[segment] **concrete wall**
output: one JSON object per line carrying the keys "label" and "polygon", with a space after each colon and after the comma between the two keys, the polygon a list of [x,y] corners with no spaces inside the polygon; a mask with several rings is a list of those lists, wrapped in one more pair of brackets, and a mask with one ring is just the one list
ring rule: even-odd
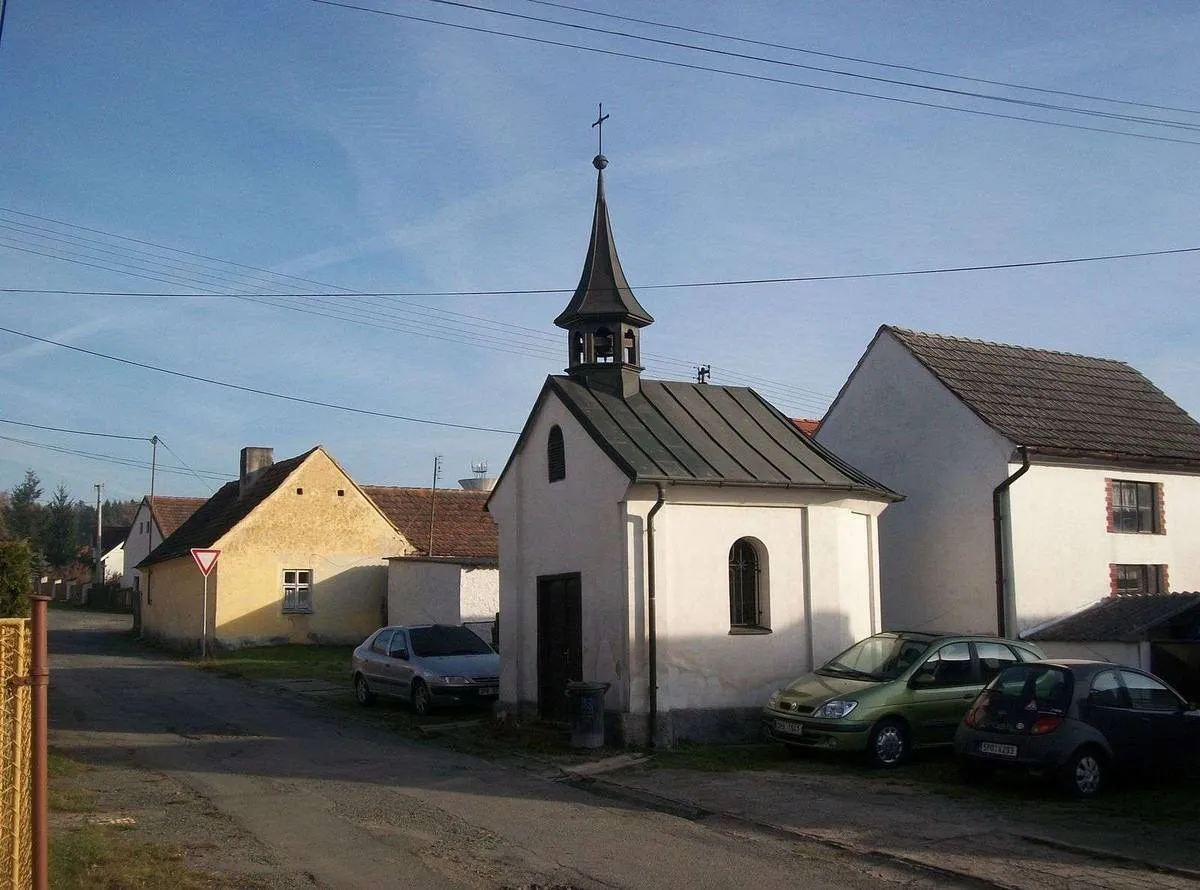
{"label": "concrete wall", "polygon": [[[551,394],[532,425],[522,451],[515,454],[494,492],[488,507],[499,528],[500,598],[501,705],[527,712],[537,709],[537,580],[538,576],[580,572],[582,585],[583,677],[613,684],[606,699],[606,708],[620,711],[628,708],[630,655],[626,579],[623,572],[625,541],[623,502],[629,483],[556,397]],[[552,484],[547,481],[546,443],[550,428],[557,423],[563,431],[566,477]]]}
{"label": "concrete wall", "polygon": [[1073,658],[1106,661],[1147,670],[1151,669],[1149,644],[1141,644],[1134,642],[1044,642],[1036,644],[1051,658]]}
{"label": "concrete wall", "polygon": [[[1151,564],[1168,566],[1169,588],[1180,591],[1200,590],[1200,476],[1130,471],[1126,469],[1035,465],[1009,489],[1012,517],[1013,553],[1013,592],[1018,630],[1022,631],[1078,609],[1110,593],[1109,564]],[[1113,533],[1108,530],[1107,479],[1161,483],[1165,522],[1163,534]]]}
{"label": "concrete wall", "polygon": [[995,632],[997,623],[991,490],[1011,472],[1008,461],[1015,447],[972,413],[889,333],[883,332],[869,349],[821,425],[815,438],[853,465],[907,498],[891,506],[879,519],[879,556],[882,590],[882,623],[884,628]]}
{"label": "concrete wall", "polygon": [[499,573],[497,568],[466,566],[450,561],[415,559],[390,559],[388,573],[388,624],[459,623],[493,621],[499,608]]}
{"label": "concrete wall", "polygon": [[[212,546],[222,551],[209,585],[216,644],[230,647],[287,642],[358,642],[382,623],[387,589],[386,557],[409,549],[407,543],[326,454],[319,449],[240,523]],[[198,636],[198,604],[201,575],[189,558],[180,558],[154,570],[152,600],[142,616],[147,634],[182,644]],[[282,578],[284,569],[306,569],[312,571],[312,613],[306,614],[283,613]]]}

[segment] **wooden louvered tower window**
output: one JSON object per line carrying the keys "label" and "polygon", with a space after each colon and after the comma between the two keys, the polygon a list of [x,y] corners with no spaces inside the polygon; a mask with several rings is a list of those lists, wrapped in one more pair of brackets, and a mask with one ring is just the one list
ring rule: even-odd
{"label": "wooden louvered tower window", "polygon": [[563,436],[561,428],[555,424],[550,430],[547,443],[547,455],[548,479],[550,483],[565,479],[565,449]]}

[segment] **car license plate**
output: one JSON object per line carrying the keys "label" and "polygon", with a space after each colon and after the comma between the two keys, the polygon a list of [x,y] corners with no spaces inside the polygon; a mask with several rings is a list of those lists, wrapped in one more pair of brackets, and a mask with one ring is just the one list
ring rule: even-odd
{"label": "car license plate", "polygon": [[795,724],[785,720],[777,719],[773,721],[775,731],[784,734],[798,736],[803,735],[803,726],[799,724]]}
{"label": "car license plate", "polygon": [[990,742],[980,742],[977,749],[982,753],[990,754],[1007,757],[1016,757],[1018,753],[1018,749],[1016,745],[1002,744]]}
{"label": "car license plate", "polygon": [[486,696],[491,695],[498,695],[498,686],[486,686],[478,688],[478,694]]}

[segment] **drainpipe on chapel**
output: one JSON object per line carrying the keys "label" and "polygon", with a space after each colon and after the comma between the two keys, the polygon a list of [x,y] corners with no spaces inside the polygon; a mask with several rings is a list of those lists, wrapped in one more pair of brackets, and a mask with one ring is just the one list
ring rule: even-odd
{"label": "drainpipe on chapel", "polygon": [[647,515],[647,591],[648,603],[647,607],[648,627],[648,689],[649,699],[648,722],[648,748],[654,749],[657,726],[657,629],[656,621],[655,552],[654,517],[665,503],[666,495],[665,484],[656,482],[657,499]]}
{"label": "drainpipe on chapel", "polygon": [[997,636],[1008,637],[1007,607],[1008,603],[1006,567],[1011,548],[1011,535],[1005,536],[1005,523],[1010,517],[1005,510],[1005,500],[1008,490],[1012,484],[1029,470],[1030,463],[1027,446],[1019,446],[1018,450],[1023,464],[1014,473],[997,485],[993,491],[993,511],[996,589]]}

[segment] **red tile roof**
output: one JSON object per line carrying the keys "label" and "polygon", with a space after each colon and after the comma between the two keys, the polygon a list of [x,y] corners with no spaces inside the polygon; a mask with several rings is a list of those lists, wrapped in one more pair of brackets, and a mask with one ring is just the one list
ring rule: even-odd
{"label": "red tile roof", "polygon": [[170,536],[197,510],[206,503],[207,498],[187,497],[174,497],[157,495],[153,497],[152,512],[163,538]]}
{"label": "red tile roof", "polygon": [[[428,488],[377,486],[361,486],[363,490],[422,556],[496,560],[498,552],[497,529],[491,516],[483,508],[491,492],[440,489],[435,492]],[[432,553],[429,549],[430,535],[431,498],[434,531]]]}
{"label": "red tile roof", "polygon": [[792,423],[806,435],[810,437],[815,434],[818,429],[820,424],[820,420],[800,418],[792,418]]}

